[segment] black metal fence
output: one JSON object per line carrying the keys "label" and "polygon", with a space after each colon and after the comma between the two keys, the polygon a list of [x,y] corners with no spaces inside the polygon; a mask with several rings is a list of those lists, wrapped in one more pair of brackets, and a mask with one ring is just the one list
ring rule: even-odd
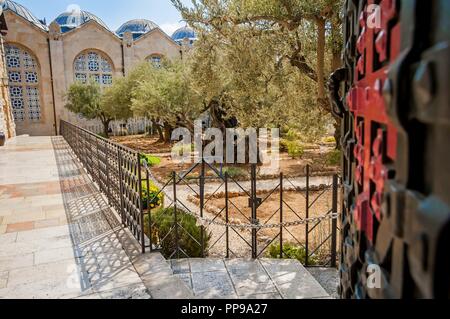
{"label": "black metal fence", "polygon": [[297,258],[308,266],[336,266],[338,226],[336,213],[339,199],[339,176],[321,177],[311,176],[309,166],[306,167],[306,178],[290,179],[281,174],[274,180],[258,180],[256,165],[249,165],[250,179],[242,181],[204,161],[194,164],[186,171],[172,172],[165,183],[154,177],[151,169],[137,152],[98,136],[86,130],[62,121],[60,132],[121,218],[123,225],[129,228],[142,247],[142,251],[161,251],[168,258],[181,258],[215,256],[228,258],[237,257],[252,257]]}
{"label": "black metal fence", "polygon": [[145,236],[143,226],[142,188],[141,177],[141,168],[140,153],[123,146],[112,142],[84,129],[61,120],[60,129],[61,134],[70,146],[93,180],[99,187],[101,191],[107,198],[109,203],[116,211],[120,216],[122,224],[126,226],[140,243],[142,247],[142,252],[145,252]]}
{"label": "black metal fence", "polygon": [[[280,174],[279,179],[260,187],[258,182],[256,165],[250,165],[250,181],[238,181],[227,173],[223,174],[212,164],[203,161],[192,165],[187,171],[181,173],[173,172],[165,183],[161,183],[152,176],[151,169],[145,165],[144,179],[148,190],[153,183],[159,191],[147,195],[147,208],[156,198],[164,196],[160,206],[145,211],[148,233],[153,235],[159,231],[157,222],[152,219],[152,210],[158,210],[169,218],[171,227],[158,236],[150,236],[148,248],[152,251],[162,251],[167,258],[183,258],[213,256],[229,258],[238,257],[250,257],[255,259],[262,257],[297,257],[305,266],[336,266],[338,226],[336,213],[339,199],[339,176],[315,178],[325,183],[310,183],[312,177],[308,165],[305,178],[292,180]],[[186,215],[194,217],[199,225],[201,231],[194,236],[182,222]],[[186,249],[190,247],[190,252],[195,252],[194,256]],[[197,249],[192,249],[193,244]]]}

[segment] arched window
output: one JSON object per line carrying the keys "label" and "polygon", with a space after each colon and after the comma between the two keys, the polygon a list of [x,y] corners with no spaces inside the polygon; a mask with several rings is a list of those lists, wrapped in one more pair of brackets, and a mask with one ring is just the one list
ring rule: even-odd
{"label": "arched window", "polygon": [[92,79],[102,86],[110,86],[112,83],[113,69],[111,61],[106,56],[99,52],[95,51],[89,51],[81,54],[77,56],[74,62],[74,68],[75,80],[80,82],[85,83],[89,80]]}
{"label": "arched window", "polygon": [[39,86],[40,75],[37,61],[33,54],[21,47],[11,44],[6,44],[5,47],[6,60],[10,91],[11,102],[13,110],[14,118],[16,122],[22,122],[27,119],[31,121],[36,122],[41,120],[41,108]]}
{"label": "arched window", "polygon": [[157,54],[153,54],[148,57],[147,57],[146,61],[150,63],[157,68],[160,68],[161,66],[162,61],[163,57],[161,55]]}

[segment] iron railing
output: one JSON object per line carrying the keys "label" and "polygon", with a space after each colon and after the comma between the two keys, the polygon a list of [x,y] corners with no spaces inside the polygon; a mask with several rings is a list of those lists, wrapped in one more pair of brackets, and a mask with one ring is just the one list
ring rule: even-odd
{"label": "iron railing", "polygon": [[[337,254],[337,215],[340,181],[337,175],[313,182],[309,166],[306,167],[306,177],[300,181],[287,178],[282,174],[264,189],[258,181],[256,165],[249,165],[250,180],[240,181],[203,160],[182,172],[172,172],[166,182],[154,177],[151,169],[137,152],[67,122],[61,120],[61,133],[110,204],[120,216],[123,225],[128,228],[141,245],[143,251],[161,251],[168,258],[184,258],[213,256],[229,258],[242,257],[260,258],[268,255],[281,258],[286,257],[286,244],[303,249],[302,262],[307,266],[336,266]],[[186,216],[192,216],[199,226],[200,233],[187,228],[184,222]],[[166,229],[162,229],[155,219],[157,212],[163,217]],[[186,247],[187,241],[191,246],[189,251]]]}
{"label": "iron railing", "polygon": [[124,146],[114,143],[91,132],[67,122],[61,121],[60,128],[60,132],[93,180],[99,186],[100,190],[107,198],[109,203],[116,211],[120,216],[122,224],[128,228],[136,239],[140,242],[142,248],[142,252],[145,252],[145,236],[143,226],[143,218],[141,166],[141,157],[139,153]]}

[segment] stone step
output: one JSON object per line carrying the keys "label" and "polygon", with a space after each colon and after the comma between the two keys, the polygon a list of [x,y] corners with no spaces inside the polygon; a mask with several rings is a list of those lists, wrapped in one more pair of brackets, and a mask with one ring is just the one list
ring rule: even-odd
{"label": "stone step", "polygon": [[314,299],[331,298],[325,290],[310,273],[298,260],[263,259],[255,260],[248,259],[192,258],[188,259],[171,260],[169,263],[174,275],[184,281],[192,290],[195,297],[207,299],[217,298],[262,299]]}
{"label": "stone step", "polygon": [[194,298],[193,291],[187,286],[183,280],[173,274],[173,272],[170,266],[165,259],[160,253],[147,253],[133,258],[133,264],[144,284],[147,288],[152,298],[157,299],[190,299]]}

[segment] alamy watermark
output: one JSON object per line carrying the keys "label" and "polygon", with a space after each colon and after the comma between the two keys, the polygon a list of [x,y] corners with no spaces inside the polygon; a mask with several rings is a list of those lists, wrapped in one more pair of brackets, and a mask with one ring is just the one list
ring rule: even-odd
{"label": "alamy watermark", "polygon": [[268,170],[275,171],[279,171],[279,158],[280,130],[277,128],[249,128],[245,129],[239,128],[228,128],[224,129],[214,128],[203,128],[203,122],[197,119],[194,123],[194,130],[193,134],[186,128],[176,128],[172,133],[171,139],[178,142],[174,145],[171,152],[172,160],[177,163],[199,163],[203,160],[210,164],[261,164],[267,167]]}

